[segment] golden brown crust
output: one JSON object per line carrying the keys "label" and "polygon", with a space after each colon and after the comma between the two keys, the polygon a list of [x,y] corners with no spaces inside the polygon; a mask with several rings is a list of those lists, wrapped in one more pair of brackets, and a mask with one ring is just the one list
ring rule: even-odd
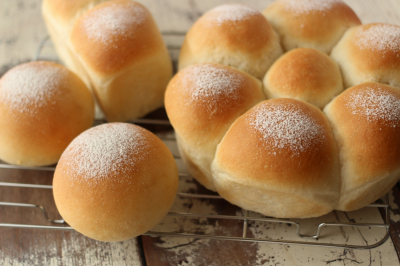
{"label": "golden brown crust", "polygon": [[[51,62],[32,62],[15,67],[5,74],[0,81],[1,98],[0,103],[0,124],[3,129],[0,133],[0,158],[8,163],[26,165],[50,165],[56,163],[64,150],[75,137],[92,125],[94,117],[94,103],[93,98],[89,90],[77,76],[62,66]],[[36,91],[36,95],[44,95],[41,97],[35,96],[27,91],[23,92],[16,98],[5,91],[21,91],[18,86],[24,83],[29,84],[27,88]],[[45,88],[52,93],[47,94],[43,92]],[[40,80],[46,80],[48,83],[42,84]],[[23,100],[29,96],[31,100]],[[25,77],[17,77],[23,75]]]}
{"label": "golden brown crust", "polygon": [[[170,82],[166,91],[165,98],[166,111],[171,122],[176,132],[187,141],[194,143],[200,141],[205,144],[209,141],[207,139],[213,139],[227,128],[235,119],[264,98],[262,93],[260,81],[243,72],[233,68],[218,64],[212,63],[206,63],[193,65],[177,73]],[[225,79],[218,83],[218,79],[222,78],[227,77],[226,82],[230,82],[222,92]],[[196,84],[198,82],[205,87],[202,87]],[[197,134],[203,131],[202,135]],[[197,74],[201,71],[201,75]],[[209,88],[209,92],[205,91]]]}
{"label": "golden brown crust", "polygon": [[372,82],[368,82],[353,87],[345,91],[327,106],[324,110],[332,125],[340,150],[342,189],[338,209],[350,211],[362,207],[376,200],[387,192],[399,177],[400,167],[398,160],[400,153],[400,91],[393,87]]}
{"label": "golden brown crust", "polygon": [[[96,177],[89,178],[87,174],[80,174],[82,169],[70,169],[71,163],[76,165],[73,158],[67,154],[74,151],[79,153],[79,147],[68,148],[57,166],[53,182],[53,193],[58,210],[64,219],[76,230],[92,238],[103,241],[119,241],[129,239],[144,233],[151,229],[162,220],[169,210],[175,198],[178,186],[178,170],[171,153],[164,143],[149,131],[130,124],[129,127],[139,132],[146,142],[145,147],[140,154],[132,150],[127,150],[124,154],[125,158],[117,174],[110,173],[106,176],[100,179]],[[119,124],[114,123],[102,125],[103,129]],[[109,133],[106,129],[103,134]],[[136,163],[130,165],[131,161]]]}
{"label": "golden brown crust", "polygon": [[[146,8],[137,2],[126,0],[115,0],[117,1],[106,2],[91,9],[76,21],[71,31],[71,43],[76,51],[88,67],[98,73],[105,74],[111,74],[120,71],[135,62],[139,63],[153,53],[165,47],[162,37],[152,16]],[[109,29],[100,26],[105,26],[106,23],[122,23],[114,26],[117,28],[110,27]],[[105,23],[101,23],[101,19],[109,19]],[[116,21],[112,14],[120,17]],[[92,25],[91,22],[95,22],[100,25]],[[123,13],[120,10],[128,10]]]}
{"label": "golden brown crust", "polygon": [[[188,158],[195,163],[200,164],[202,169],[206,168],[209,169],[214,156],[215,150],[217,145],[231,124],[238,117],[257,103],[265,99],[261,87],[261,82],[248,74],[232,68],[218,64],[212,63],[206,64],[196,64],[182,70],[170,81],[165,96],[165,105],[168,116],[175,130],[181,141]],[[211,185],[205,185],[212,189],[212,183],[210,173],[206,173],[209,177]]]}
{"label": "golden brown crust", "polygon": [[179,65],[180,70],[192,64],[207,62],[213,62],[222,64],[237,68],[261,79],[271,64],[282,52],[278,38],[268,21],[257,11],[242,5],[222,5],[206,13],[191,27],[186,36],[180,52]]}
{"label": "golden brown crust", "polygon": [[[235,121],[219,145],[212,168],[218,193],[230,194],[232,202],[240,206],[261,212],[266,215],[280,217],[303,217],[319,216],[332,210],[336,205],[339,193],[339,168],[337,147],[328,121],[319,109],[304,102],[292,99],[273,99],[260,103]],[[254,198],[262,195],[265,204]],[[233,192],[229,192],[229,187],[239,187]],[[289,193],[293,195],[292,200],[285,199]],[[298,207],[298,201],[305,202],[304,206]],[[284,205],[278,202],[283,199],[288,203]],[[280,206],[281,210],[276,210],[275,206]],[[242,191],[238,184],[244,185]],[[250,203],[255,199],[254,206]],[[236,192],[236,197],[231,194]]]}
{"label": "golden brown crust", "polygon": [[339,68],[334,60],[325,54],[317,50],[309,48],[299,48],[288,52],[278,59],[271,67],[268,71],[263,81],[264,87],[264,91],[268,98],[292,98],[302,100],[322,108],[335,96],[343,91],[343,84]]}
{"label": "golden brown crust", "polygon": [[278,0],[273,2],[270,6],[263,11],[263,13],[280,36],[282,46],[286,51],[300,47],[307,47],[316,49],[329,54],[331,50],[348,28],[361,24],[361,22],[352,9],[343,2],[338,0],[324,1],[314,1]]}
{"label": "golden brown crust", "polygon": [[382,23],[373,23],[356,27],[348,31],[333,50],[331,55],[338,63],[341,69],[343,76],[345,88],[357,85],[363,82],[372,81],[380,83],[387,84],[400,88],[400,26]]}
{"label": "golden brown crust", "polygon": [[[229,167],[229,173],[237,175],[237,178],[244,178],[264,185],[267,179],[270,186],[273,183],[279,185],[284,185],[293,188],[299,187],[301,185],[312,187],[320,185],[319,182],[324,182],[323,177],[327,169],[332,169],[336,162],[335,153],[336,149],[328,121],[318,109],[308,104],[292,99],[273,99],[261,103],[254,107],[238,119],[234,123],[225,136],[218,149],[218,154],[219,160],[223,160],[224,167]],[[276,106],[286,109],[290,112],[294,112],[288,103],[292,104],[297,110],[321,127],[316,138],[307,145],[302,145],[307,148],[297,154],[296,148],[286,145],[284,147],[276,146],[276,141],[272,138],[278,135],[272,135],[266,140],[262,132],[254,128],[253,124],[255,120],[256,111],[262,108],[267,108],[268,111]],[[266,176],[266,172],[280,174],[276,175]],[[284,122],[284,113],[282,115],[283,120]]]}
{"label": "golden brown crust", "polygon": [[75,63],[77,72],[86,78],[90,84],[97,100],[108,121],[112,122],[125,121],[141,117],[158,108],[162,107],[165,89],[172,75],[172,63],[167,49],[155,22],[149,11],[142,5],[133,1],[125,0],[115,0],[98,5],[81,16],[75,23],[70,36],[71,52],[76,58]]}
{"label": "golden brown crust", "polygon": [[42,14],[46,27],[58,56],[62,60],[64,65],[72,71],[80,76],[83,82],[91,89],[89,78],[78,59],[76,54],[72,52],[70,45],[69,38],[71,29],[76,19],[78,18],[88,10],[101,3],[110,0],[44,0],[42,3]]}

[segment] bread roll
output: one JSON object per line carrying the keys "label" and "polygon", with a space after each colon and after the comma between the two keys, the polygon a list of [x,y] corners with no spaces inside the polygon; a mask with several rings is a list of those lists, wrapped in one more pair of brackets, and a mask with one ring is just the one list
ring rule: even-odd
{"label": "bread roll", "polygon": [[180,71],[171,81],[168,86],[165,97],[165,105],[168,116],[174,128],[181,154],[191,174],[208,189],[215,190],[211,175],[210,167],[215,155],[216,147],[232,123],[241,115],[257,103],[265,99],[261,87],[261,82],[248,74],[233,68],[213,63],[203,63],[190,66]]}
{"label": "bread roll", "polygon": [[346,30],[351,27],[362,24],[360,20],[350,7],[340,0],[276,0],[267,8],[263,12],[264,16],[268,19],[272,26],[280,36],[281,44],[286,51],[301,47],[313,48],[329,54],[334,46],[340,39]]}
{"label": "bread roll", "polygon": [[278,37],[268,22],[260,12],[246,6],[237,4],[219,6],[206,13],[191,27],[186,36],[180,52],[179,61],[179,70],[196,63],[212,62],[222,64],[236,68],[248,73],[261,80],[270,66],[282,53],[282,49],[280,46]]}
{"label": "bread roll", "polygon": [[87,12],[76,21],[71,31],[70,39],[72,53],[76,54],[80,63],[88,75],[98,102],[108,121],[125,121],[146,115],[149,112],[163,106],[163,99],[166,86],[172,75],[172,64],[165,44],[154,20],[148,10],[140,4],[130,0],[115,0],[98,5]]}
{"label": "bread roll", "polygon": [[340,181],[339,176],[340,166],[337,146],[328,120],[318,108],[302,101],[281,98],[264,101],[252,108],[234,122],[218,146],[215,158],[212,164],[212,173],[215,186],[219,194],[230,202],[243,208],[261,213],[267,216],[283,218],[303,218],[320,216],[333,210],[336,206],[339,197]]}
{"label": "bread roll", "polygon": [[331,57],[337,61],[342,72],[345,89],[364,82],[371,81],[390,85],[395,87],[400,88],[400,26],[381,23],[374,23],[360,26],[350,29],[343,37],[337,45],[332,51]]}
{"label": "bread roll", "polygon": [[79,135],[68,147],[63,154],[56,168],[53,183],[53,192],[56,205],[61,215],[74,229],[83,234],[94,239],[104,241],[122,241],[143,234],[159,223],[168,212],[175,198],[178,186],[178,171],[173,156],[164,143],[152,133],[138,126],[122,123],[109,123],[92,128]]}
{"label": "bread roll", "polygon": [[53,43],[55,49],[59,57],[67,67],[75,73],[78,73],[80,77],[89,88],[90,84],[89,78],[78,59],[76,54],[72,53],[70,47],[69,38],[70,32],[75,21],[78,18],[88,10],[100,3],[105,2],[110,0],[43,0],[42,5],[42,15],[48,32]]}
{"label": "bread roll", "polygon": [[399,160],[400,154],[400,91],[393,87],[372,82],[367,82],[353,87],[345,91],[325,107],[324,111],[330,121],[334,131],[335,137],[339,145],[341,169],[341,187],[339,203],[336,209],[346,211],[355,210],[375,201],[389,191],[400,178],[400,164]]}
{"label": "bread roll", "polygon": [[94,117],[94,103],[91,93],[82,81],[73,73],[61,65],[49,62],[42,62],[38,61],[23,64],[15,67],[8,71],[0,80],[0,128],[0,159],[8,163],[29,166],[38,166],[55,164],[68,144],[78,135],[92,125]]}
{"label": "bread roll", "polygon": [[322,109],[328,103],[337,95],[343,91],[343,82],[339,68],[335,61],[325,54],[317,50],[310,48],[299,48],[288,52],[281,57],[271,66],[263,80],[264,90],[267,98],[292,98],[302,100],[312,104]]}

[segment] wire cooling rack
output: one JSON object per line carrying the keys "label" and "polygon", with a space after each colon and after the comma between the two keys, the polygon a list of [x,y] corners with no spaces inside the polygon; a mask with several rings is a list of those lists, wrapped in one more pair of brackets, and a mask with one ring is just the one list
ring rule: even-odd
{"label": "wire cooling rack", "polygon": [[[218,240],[269,243],[341,248],[362,249],[370,249],[378,247],[387,241],[389,237],[390,221],[389,203],[388,194],[378,203],[370,204],[365,208],[375,208],[379,210],[382,215],[382,223],[340,222],[321,222],[316,224],[316,234],[303,234],[302,226],[309,220],[305,219],[302,223],[292,220],[263,217],[253,214],[246,210],[242,210],[235,215],[209,214],[182,212],[169,212],[167,217],[176,217],[196,219],[208,219],[220,221],[227,220],[240,221],[242,230],[241,236],[222,235],[185,232],[157,231],[149,231],[143,235],[162,237],[177,237]],[[333,243],[330,238],[323,234],[324,230],[328,230],[334,228],[345,228],[343,227],[362,228],[367,228],[371,230],[379,230],[379,237],[375,243],[369,243],[365,241],[365,245],[361,245],[344,243]],[[59,230],[75,230],[62,219],[52,219],[44,206],[36,204],[24,203],[0,202],[0,206],[23,208],[33,208],[41,210],[44,219],[52,225],[45,225],[6,223],[0,223],[0,227],[34,229]],[[296,240],[280,237],[271,238],[263,237],[258,237],[248,233],[254,223],[287,225],[295,227]],[[41,43],[36,56],[36,60],[44,60],[59,61],[50,40],[47,36]],[[167,32],[163,34],[175,65],[179,49],[179,41],[185,33]],[[201,200],[224,201],[224,199],[218,195],[213,195],[181,192],[177,194],[177,198],[187,198],[195,200]],[[52,185],[28,184],[5,182],[0,182],[0,187],[52,190]],[[4,169],[49,171],[53,172],[56,167],[28,167],[18,166],[0,163],[0,168]],[[165,120],[143,119],[129,121],[136,124],[147,124],[159,126],[170,126],[169,121]],[[191,179],[192,177],[185,173],[179,173],[180,179]],[[166,137],[160,137],[164,141],[172,141],[176,143],[175,138]],[[95,124],[105,123],[102,120],[97,120]],[[182,159],[178,156],[174,156],[177,162]],[[168,38],[173,39],[172,44],[168,42]]]}

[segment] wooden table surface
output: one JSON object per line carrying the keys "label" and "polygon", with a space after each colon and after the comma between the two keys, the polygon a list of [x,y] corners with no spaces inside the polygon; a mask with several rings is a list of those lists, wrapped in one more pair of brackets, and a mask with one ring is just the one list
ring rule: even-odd
{"label": "wooden table surface", "polygon": [[[260,243],[223,241],[187,238],[142,236],[125,242],[107,243],[92,240],[74,231],[34,229],[20,229],[0,227],[0,265],[246,265],[399,265],[400,237],[400,193],[396,187],[389,194],[391,221],[391,238],[383,245],[375,249],[365,250]],[[40,13],[41,0],[0,0],[0,76],[10,68],[20,63],[33,60],[40,42],[46,37],[47,33]],[[197,18],[210,9],[228,1],[175,0],[145,0],[139,1],[149,8],[162,31],[187,31]],[[242,224],[237,221],[184,218],[169,216],[153,230],[236,236],[242,235]],[[344,0],[359,16],[363,23],[384,22],[400,25],[400,0]],[[363,245],[377,242],[384,233],[385,229],[340,227],[326,229],[319,240],[309,241],[317,243],[321,241]],[[45,206],[52,218],[60,218],[55,207],[51,189],[12,188],[0,186],[0,202],[34,203]],[[353,212],[333,212],[320,218],[303,220],[297,220],[302,226],[302,233],[315,233],[317,224],[321,222],[349,222],[382,223],[381,213],[375,208],[366,208]],[[171,211],[211,214],[242,215],[242,210],[221,200],[200,200],[178,197]],[[248,236],[277,239],[303,240],[296,236],[294,226],[257,222],[251,222],[247,231]],[[11,223],[49,225],[38,209],[0,206],[0,223]],[[0,169],[0,182],[12,182],[51,185],[53,172],[49,171]],[[209,193],[191,179],[183,178],[180,183],[180,192]],[[269,5],[270,0],[242,0],[237,1],[261,11]],[[176,155],[177,151],[173,142],[166,141]],[[178,160],[180,172],[186,171],[180,160]]]}

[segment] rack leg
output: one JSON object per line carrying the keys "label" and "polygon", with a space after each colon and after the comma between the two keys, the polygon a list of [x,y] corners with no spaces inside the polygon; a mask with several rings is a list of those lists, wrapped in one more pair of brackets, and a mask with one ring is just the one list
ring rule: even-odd
{"label": "rack leg", "polygon": [[[242,236],[244,238],[246,238],[247,234],[248,224],[248,220],[246,219],[244,219],[243,227],[243,231]],[[245,217],[248,217],[248,210],[244,210],[244,213]]]}

